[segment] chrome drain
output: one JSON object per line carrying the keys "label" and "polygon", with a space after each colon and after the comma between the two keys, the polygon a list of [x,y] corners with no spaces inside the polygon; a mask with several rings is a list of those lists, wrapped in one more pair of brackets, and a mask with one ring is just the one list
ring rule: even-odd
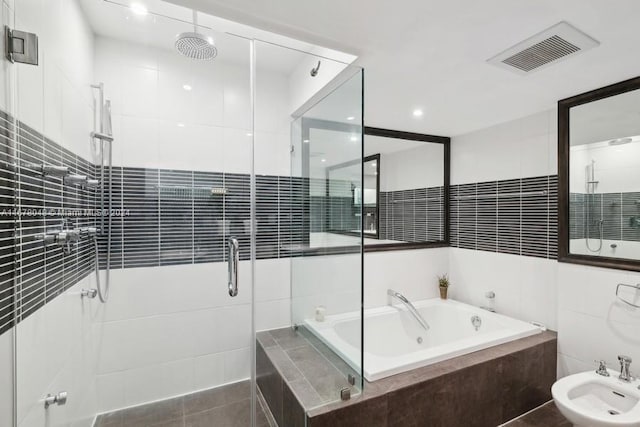
{"label": "chrome drain", "polygon": [[423,338],[421,337],[417,337],[417,340],[416,340],[418,344],[422,344],[423,340]]}

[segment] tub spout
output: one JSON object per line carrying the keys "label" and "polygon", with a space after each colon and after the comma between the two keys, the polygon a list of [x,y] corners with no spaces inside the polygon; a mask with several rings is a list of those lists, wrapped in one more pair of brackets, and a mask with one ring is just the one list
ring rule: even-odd
{"label": "tub spout", "polygon": [[398,292],[391,289],[388,289],[387,293],[389,297],[394,298],[398,300],[406,307],[409,312],[425,331],[429,331],[430,327],[426,320],[422,316],[413,305],[405,296]]}

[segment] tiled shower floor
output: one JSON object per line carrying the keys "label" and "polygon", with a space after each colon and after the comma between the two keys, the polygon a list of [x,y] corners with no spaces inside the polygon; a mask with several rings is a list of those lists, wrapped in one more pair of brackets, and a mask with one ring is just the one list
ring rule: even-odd
{"label": "tiled shower floor", "polygon": [[[250,423],[250,381],[244,381],[233,384],[141,406],[100,415],[96,420],[95,427],[240,427],[248,427]],[[257,404],[257,427],[270,427],[269,422],[258,401]]]}

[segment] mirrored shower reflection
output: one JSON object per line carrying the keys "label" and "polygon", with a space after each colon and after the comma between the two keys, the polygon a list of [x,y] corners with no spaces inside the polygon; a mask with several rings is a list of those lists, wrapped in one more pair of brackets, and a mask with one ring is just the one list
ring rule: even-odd
{"label": "mirrored shower reflection", "polygon": [[570,109],[570,168],[569,223],[570,253],[595,256],[628,259],[640,259],[640,188],[637,184],[640,180],[640,122],[636,119],[640,113],[640,91],[635,90],[575,107]]}

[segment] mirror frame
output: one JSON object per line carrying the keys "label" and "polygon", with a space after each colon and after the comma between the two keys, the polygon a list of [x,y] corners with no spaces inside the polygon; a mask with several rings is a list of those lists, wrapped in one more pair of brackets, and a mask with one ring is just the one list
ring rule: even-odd
{"label": "mirror frame", "polygon": [[[380,153],[372,155],[363,158],[362,163],[364,164],[370,161],[376,161],[376,231],[375,235],[369,233],[365,234],[365,238],[370,238],[379,239],[379,218],[380,208],[379,204],[380,196]],[[361,162],[357,160],[334,165],[326,168],[326,179],[328,183],[330,180],[330,172],[350,166],[360,164]],[[330,220],[329,216],[325,219],[327,226],[328,233],[346,234],[344,235],[360,236],[360,233],[338,230],[332,230],[328,227]],[[326,193],[328,199],[330,196],[330,189],[327,184]],[[364,199],[364,191],[362,196]]]}
{"label": "mirror frame", "polygon": [[446,247],[450,246],[450,146],[451,138],[447,137],[394,130],[365,126],[363,150],[366,143],[366,136],[375,136],[442,144],[444,149],[444,175],[443,179],[444,195],[444,215],[443,220],[444,224],[444,239],[441,241],[427,242],[411,242],[365,245],[364,252],[374,252],[398,250],[416,249]]}
{"label": "mirror frame", "polygon": [[577,254],[570,253],[569,242],[569,199],[570,137],[570,108],[640,89],[640,77],[637,77],[597,89],[558,101],[558,242],[558,261],[562,262],[633,271],[640,271],[640,259],[638,260]]}

